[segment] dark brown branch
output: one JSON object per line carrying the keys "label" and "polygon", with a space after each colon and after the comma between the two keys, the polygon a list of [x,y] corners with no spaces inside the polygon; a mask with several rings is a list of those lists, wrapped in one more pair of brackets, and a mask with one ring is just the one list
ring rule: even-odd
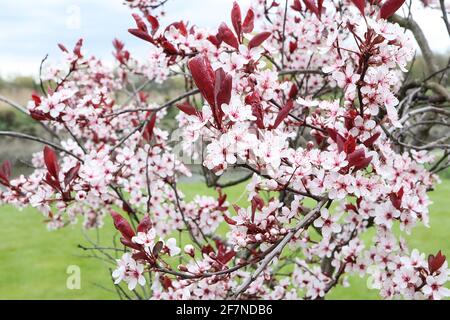
{"label": "dark brown branch", "polygon": [[8,136],[10,137],[23,139],[37,142],[50,146],[57,150],[61,152],[63,152],[75,158],[81,162],[85,162],[79,157],[70,151],[69,151],[65,149],[61,146],[57,144],[47,140],[37,137],[29,135],[22,133],[6,131],[0,131],[0,136]]}

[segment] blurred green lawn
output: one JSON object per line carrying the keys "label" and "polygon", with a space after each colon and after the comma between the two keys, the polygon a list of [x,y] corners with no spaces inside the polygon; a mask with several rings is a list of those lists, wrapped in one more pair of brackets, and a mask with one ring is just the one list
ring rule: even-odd
{"label": "blurred green lawn", "polygon": [[[42,222],[43,217],[33,209],[28,209],[20,211],[10,206],[2,206],[0,210],[0,299],[118,299],[107,267],[112,267],[102,260],[86,257],[89,253],[78,248],[79,244],[89,246],[82,233],[80,225],[69,226],[61,230],[48,232]],[[407,238],[411,247],[416,247],[426,253],[435,253],[442,248],[444,254],[450,256],[450,243],[448,239],[450,227],[450,180],[443,180],[436,190],[430,193],[432,199],[434,203],[431,207],[431,229],[421,226],[414,229],[413,235]],[[351,286],[347,288],[339,287],[330,292],[329,299],[377,299],[377,291],[367,289],[366,280],[356,276],[350,279]],[[66,288],[67,270],[68,265],[76,265],[80,267],[81,273],[81,290],[70,290]],[[199,193],[213,195],[217,193],[213,190],[207,189],[201,182],[181,186],[188,199]],[[111,219],[106,218],[104,227],[99,232],[100,240],[106,245],[111,242],[115,233],[112,227]],[[227,189],[228,198],[230,202],[243,203],[246,197],[242,195],[243,185]],[[96,231],[89,231],[88,236],[92,238],[98,237]]]}

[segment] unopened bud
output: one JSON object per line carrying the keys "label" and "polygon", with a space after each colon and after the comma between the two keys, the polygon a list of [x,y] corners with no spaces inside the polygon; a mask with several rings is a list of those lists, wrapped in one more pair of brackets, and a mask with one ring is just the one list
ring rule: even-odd
{"label": "unopened bud", "polygon": [[188,270],[186,266],[182,265],[178,265],[178,270],[183,272],[187,272]]}
{"label": "unopened bud", "polygon": [[189,244],[184,247],[184,252],[192,257],[196,256],[195,255],[195,248],[191,245]]}

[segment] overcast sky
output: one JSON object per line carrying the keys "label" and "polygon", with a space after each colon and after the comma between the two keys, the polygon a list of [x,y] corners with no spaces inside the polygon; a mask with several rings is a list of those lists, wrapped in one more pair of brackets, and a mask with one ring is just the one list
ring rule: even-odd
{"label": "overcast sky", "polygon": [[[148,44],[128,34],[127,29],[135,25],[128,9],[121,0],[0,0],[0,76],[7,77],[18,75],[37,75],[40,61],[48,53],[51,60],[58,61],[59,50],[56,43],[64,43],[68,48],[72,48],[77,39],[81,37],[85,39],[84,52],[112,61],[111,54],[112,49],[111,40],[116,37],[124,41],[131,52],[139,55],[143,55]],[[214,28],[222,21],[229,22],[229,14],[233,0],[169,0],[166,6],[167,17],[165,21],[188,20],[199,25]],[[428,38],[433,49],[440,52],[450,52],[450,42],[441,18],[440,11],[420,8],[415,12],[415,16]],[[243,11],[249,6],[250,0],[239,0]]]}

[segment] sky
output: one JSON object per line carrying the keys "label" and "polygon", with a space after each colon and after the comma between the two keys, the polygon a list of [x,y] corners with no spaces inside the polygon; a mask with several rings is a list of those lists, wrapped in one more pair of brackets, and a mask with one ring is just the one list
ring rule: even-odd
{"label": "sky", "polygon": [[[126,30],[135,25],[131,15],[131,10],[123,4],[122,0],[16,0],[10,1],[0,0],[0,76],[8,78],[19,75],[26,75],[37,76],[40,62],[45,55],[49,54],[49,61],[58,61],[60,51],[57,47],[57,43],[65,44],[67,48],[71,49],[79,38],[84,38],[85,42],[84,49],[87,54],[93,54],[108,61],[112,61],[112,48],[111,41],[116,37],[125,42],[127,47],[131,52],[139,57],[144,55],[149,44],[130,35]],[[165,8],[167,13],[166,22],[183,19],[202,26],[214,28],[222,21],[229,22],[230,11],[233,0],[169,0]],[[443,53],[450,52],[450,41],[442,22],[440,11],[436,10],[417,8],[414,15],[428,39],[433,50]],[[251,0],[240,0],[241,7],[244,11],[250,5]]]}

